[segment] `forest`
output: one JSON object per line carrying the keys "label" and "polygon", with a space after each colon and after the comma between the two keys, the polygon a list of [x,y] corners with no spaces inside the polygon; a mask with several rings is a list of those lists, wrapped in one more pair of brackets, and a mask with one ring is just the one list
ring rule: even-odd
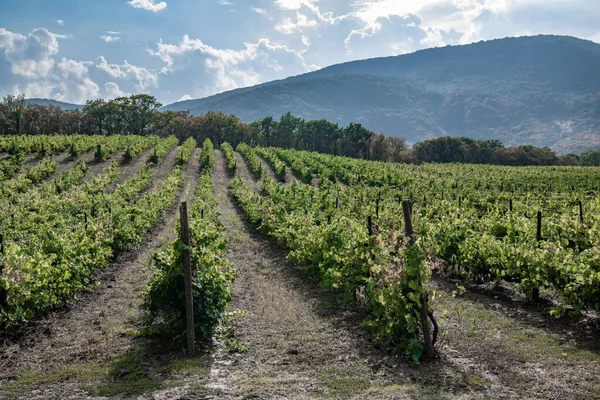
{"label": "forest", "polygon": [[506,147],[500,140],[477,140],[465,137],[441,137],[418,142],[411,147],[403,138],[372,132],[359,123],[351,123],[345,127],[327,120],[305,120],[288,112],[276,119],[271,116],[249,123],[242,122],[236,115],[210,111],[197,116],[192,115],[187,111],[161,111],[162,104],[152,96],[143,93],[126,97],[119,97],[112,100],[90,100],[80,109],[64,110],[59,107],[50,105],[29,104],[23,95],[7,95],[0,103],[0,135],[26,134],[31,135],[64,134],[105,135],[125,134],[166,136],[174,135],[181,141],[193,137],[200,141],[209,138],[217,145],[226,141],[236,146],[240,143],[305,150],[377,161],[386,161],[406,163],[464,163],[518,166],[551,165],[600,166],[600,150],[593,150],[580,155],[573,154],[559,155],[550,148],[527,145]]}

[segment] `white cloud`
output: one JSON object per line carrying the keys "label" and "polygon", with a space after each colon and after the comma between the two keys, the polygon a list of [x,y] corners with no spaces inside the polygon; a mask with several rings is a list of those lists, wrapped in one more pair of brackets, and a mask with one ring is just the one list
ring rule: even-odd
{"label": "white cloud", "polygon": [[87,100],[99,97],[99,88],[97,84],[88,77],[85,77],[78,81],[70,80],[61,80],[58,84],[56,89],[59,90],[52,95],[55,99],[62,101],[72,101],[78,103],[83,103]]}
{"label": "white cloud", "polygon": [[304,6],[314,6],[313,2],[314,3],[318,1],[319,0],[275,0],[275,4],[279,9],[284,10],[297,10]]}
{"label": "white cloud", "polygon": [[349,55],[358,52],[361,57],[377,57],[383,55],[396,55],[411,52],[421,47],[419,42],[427,38],[427,34],[420,27],[422,21],[418,15],[407,15],[402,17],[397,16],[381,17],[375,21],[366,25],[361,29],[352,30],[344,42]]}
{"label": "white cloud", "polygon": [[50,32],[44,28],[38,28],[31,31],[27,36],[12,32],[0,27],[0,49],[3,49],[6,60],[10,63],[12,73],[18,75],[30,78],[44,77],[48,75],[53,68],[55,63],[53,56],[57,54],[59,49],[58,38],[64,38],[64,36],[57,35]]}
{"label": "white cloud", "polygon": [[55,20],[52,20],[52,21],[61,26],[64,26],[65,24],[65,20],[59,19]]}
{"label": "white cloud", "polygon": [[106,33],[110,35],[120,35],[121,33],[117,31],[111,31],[107,30]]}
{"label": "white cloud", "polygon": [[108,99],[113,99],[117,97],[121,97],[128,96],[129,94],[121,90],[118,84],[114,82],[106,82],[104,85],[105,98]]}
{"label": "white cloud", "polygon": [[96,59],[96,68],[102,70],[112,78],[135,81],[135,86],[138,91],[143,92],[158,86],[158,73],[152,71],[143,67],[132,65],[126,59],[122,65],[116,64],[109,64],[103,55]]}
{"label": "white cloud", "polygon": [[93,62],[89,61],[85,61],[83,62],[70,59],[68,61],[64,56],[59,64],[57,64],[57,68],[63,78],[67,78],[72,77],[80,79],[84,79],[87,75],[89,66],[93,65]]}
{"label": "white cloud", "polygon": [[105,35],[101,35],[98,37],[107,43],[111,43],[118,42],[122,39],[121,38],[117,36]]}
{"label": "white cloud", "polygon": [[96,68],[100,69],[107,73],[107,74],[113,78],[126,78],[126,73],[122,72],[120,66],[115,64],[108,64],[108,63],[104,56],[99,56],[96,61]]}
{"label": "white cloud", "polygon": [[268,14],[267,10],[261,8],[255,7],[251,7],[251,11],[252,11],[259,14],[264,15],[268,15]]}
{"label": "white cloud", "polygon": [[236,4],[230,2],[227,0],[217,0],[217,3],[224,6],[232,6]]}
{"label": "white cloud", "polygon": [[148,10],[156,13],[166,8],[167,4],[164,0],[159,3],[155,3],[155,0],[132,0],[127,3],[135,8]]}
{"label": "white cloud", "polygon": [[191,95],[187,94],[183,95],[178,101],[184,101],[191,100],[194,98]]}
{"label": "white cloud", "polygon": [[[191,39],[187,34],[179,44],[169,44],[159,41],[156,50],[150,50],[150,54],[158,57],[166,63],[170,71],[181,73],[180,69],[185,65],[197,65],[202,62],[205,67],[204,72],[210,78],[202,80],[211,82],[210,86],[205,86],[202,90],[207,94],[253,85],[285,73],[285,76],[308,71],[301,54],[283,45],[273,43],[268,39],[264,38],[255,43],[244,43],[244,48],[240,50],[226,49],[218,49],[204,43],[199,39]],[[188,60],[193,57],[193,61]]]}
{"label": "white cloud", "polygon": [[286,18],[275,26],[275,29],[287,35],[293,34],[297,31],[302,32],[306,28],[317,28],[318,24],[317,20],[310,19],[306,16],[298,12],[296,15],[296,19],[295,23],[291,18]]}

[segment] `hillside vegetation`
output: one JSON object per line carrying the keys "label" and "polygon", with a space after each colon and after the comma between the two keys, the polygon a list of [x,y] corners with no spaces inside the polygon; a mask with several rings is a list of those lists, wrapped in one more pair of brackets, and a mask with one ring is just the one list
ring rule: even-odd
{"label": "hillside vegetation", "polygon": [[373,131],[406,138],[411,143],[442,136],[465,136],[480,140],[499,139],[506,145],[522,145],[549,146],[560,153],[577,153],[600,147],[600,48],[599,44],[571,37],[555,36],[535,36],[494,40],[467,45],[430,49],[406,55],[357,61],[336,65],[314,72],[249,88],[240,89],[197,100],[191,100],[168,105],[165,109],[177,111],[189,110],[196,115],[210,111],[221,111],[238,115],[244,121],[249,122],[268,116],[278,116],[290,111],[305,119],[323,119],[342,124],[357,122]]}

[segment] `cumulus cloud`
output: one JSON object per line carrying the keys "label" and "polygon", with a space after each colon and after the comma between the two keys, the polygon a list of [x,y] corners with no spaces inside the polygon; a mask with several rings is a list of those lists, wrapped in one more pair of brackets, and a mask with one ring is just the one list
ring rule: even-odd
{"label": "cumulus cloud", "polygon": [[53,68],[55,63],[53,56],[57,54],[59,49],[58,38],[64,38],[64,36],[54,34],[43,28],[34,29],[27,36],[12,32],[0,27],[0,49],[4,50],[5,59],[11,64],[11,73],[30,78],[43,77],[47,76]]}
{"label": "cumulus cloud", "polygon": [[284,10],[297,10],[304,6],[313,6],[316,1],[317,3],[317,0],[275,0],[275,4],[279,9]]}
{"label": "cumulus cloud", "polygon": [[306,72],[309,68],[305,64],[302,55],[298,52],[283,45],[273,43],[267,38],[260,39],[255,43],[244,43],[244,48],[239,50],[229,49],[219,49],[206,44],[201,39],[193,39],[186,35],[179,44],[170,44],[159,41],[155,50],[150,50],[150,54],[158,57],[166,64],[170,71],[180,72],[187,65],[204,64],[204,73],[210,77],[211,85],[203,87],[207,94],[212,94],[219,91],[223,91],[256,84],[277,76],[282,77],[296,73]]}
{"label": "cumulus cloud", "polygon": [[81,102],[98,95],[99,91],[98,85],[88,77],[89,67],[94,64],[89,61],[81,61],[69,59],[62,57],[59,62],[55,57],[59,51],[59,44],[58,40],[65,37],[54,34],[43,28],[38,28],[25,35],[0,29],[0,50],[4,50],[4,57],[10,66],[11,76],[6,76],[4,85],[12,85],[8,90],[14,93],[23,93],[28,97],[51,97],[59,100]]}
{"label": "cumulus cloud", "polygon": [[121,38],[117,36],[105,35],[101,35],[98,37],[107,43],[111,43],[118,42],[122,39]]}
{"label": "cumulus cloud", "polygon": [[111,77],[111,78],[116,79],[130,80],[135,82],[135,87],[138,91],[143,92],[158,86],[158,73],[143,67],[133,65],[125,60],[123,64],[109,64],[104,56],[99,56],[96,60],[96,68],[103,71]]}
{"label": "cumulus cloud", "polygon": [[114,82],[106,82],[104,85],[104,90],[105,96],[103,96],[107,99],[115,99],[113,98],[128,96],[129,94],[121,90],[118,84]]}
{"label": "cumulus cloud", "polygon": [[293,21],[292,18],[287,18],[277,24],[275,27],[276,30],[288,35],[297,32],[295,31],[301,32],[307,28],[315,28],[318,26],[318,22],[314,19],[310,19],[306,16],[298,12],[296,15],[296,21]]}
{"label": "cumulus cloud", "polygon": [[65,24],[65,20],[59,19],[55,20],[52,20],[52,21],[61,26],[64,26]]}
{"label": "cumulus cloud", "polygon": [[155,0],[132,0],[128,2],[132,7],[140,9],[144,9],[155,13],[161,11],[167,7],[167,3],[164,1],[158,2],[160,3],[155,3]]}
{"label": "cumulus cloud", "polygon": [[344,42],[349,56],[355,52],[359,53],[361,57],[377,57],[383,55],[395,55],[407,53],[415,50],[420,47],[419,42],[428,36],[420,27],[422,21],[419,16],[410,14],[402,17],[396,16],[381,17],[360,29],[352,30]]}
{"label": "cumulus cloud", "polygon": [[264,15],[268,15],[268,14],[267,10],[261,8],[255,7],[251,7],[251,11],[252,11],[259,14]]}
{"label": "cumulus cloud", "polygon": [[178,101],[184,101],[191,100],[194,98],[191,95],[187,94],[183,95]]}

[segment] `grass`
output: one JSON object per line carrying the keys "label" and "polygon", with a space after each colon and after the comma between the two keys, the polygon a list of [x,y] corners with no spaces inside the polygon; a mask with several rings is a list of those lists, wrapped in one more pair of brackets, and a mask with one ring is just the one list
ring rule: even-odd
{"label": "grass", "polygon": [[469,337],[483,343],[487,342],[496,345],[502,345],[504,351],[514,358],[526,362],[538,362],[553,363],[557,361],[593,361],[600,362],[600,355],[593,351],[580,348],[575,345],[564,341],[541,329],[527,326],[517,321],[509,319],[498,312],[491,310],[480,304],[474,303],[459,297],[453,297],[445,293],[437,293],[434,307],[439,310],[452,310],[461,309],[460,316],[455,312],[451,311],[446,314],[444,323],[450,323],[452,334],[443,339],[452,341],[457,340],[458,336],[464,333]]}

